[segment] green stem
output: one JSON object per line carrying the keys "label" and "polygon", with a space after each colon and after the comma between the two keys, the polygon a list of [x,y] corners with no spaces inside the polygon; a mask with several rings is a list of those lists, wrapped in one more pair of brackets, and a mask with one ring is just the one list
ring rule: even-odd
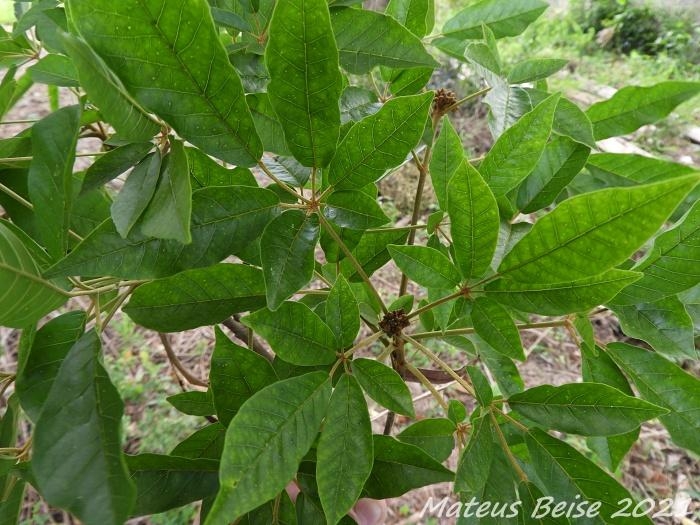
{"label": "green stem", "polygon": [[413,318],[421,314],[445,303],[458,298],[462,296],[463,292],[460,290],[426,305],[412,312],[408,315],[408,319]]}
{"label": "green stem", "polygon": [[[412,334],[410,337],[414,339],[426,339],[449,336],[470,334],[475,333],[475,329],[470,327],[468,328],[461,328],[442,331],[438,331],[424,332]],[[516,324],[516,328],[519,330],[535,329],[555,327],[565,326],[569,322],[565,319],[561,320],[544,322]]]}
{"label": "green stem", "polygon": [[333,239],[339,246],[348,259],[353,265],[358,273],[366,283],[373,294],[379,303],[384,314],[388,313],[388,310],[381,297],[361,265],[331,225],[323,215],[319,213],[318,216],[322,225]]}
{"label": "green stem", "polygon": [[380,339],[384,334],[381,332],[377,332],[361,340],[348,350],[344,354],[345,358],[348,358],[352,356],[354,352],[366,346],[370,345]]}
{"label": "green stem", "polygon": [[445,110],[445,113],[452,111],[461,105],[473,99],[483,95],[491,91],[492,87],[488,87],[481,90],[471,94],[459,100],[450,106]]}
{"label": "green stem", "polygon": [[258,166],[266,175],[268,177],[277,184],[285,191],[305,203],[310,203],[310,201],[300,194],[287,184],[274,175],[265,164],[261,161],[258,161]]}
{"label": "green stem", "polygon": [[463,387],[470,396],[475,397],[475,392],[472,386],[456,373],[453,368],[443,361],[440,357],[425,346],[409,336],[403,335],[405,341],[413,345],[421,351],[430,360],[441,368],[461,386]]}
{"label": "green stem", "polygon": [[528,478],[526,474],[522,469],[516,459],[513,455],[495,416],[493,411],[490,411],[489,413],[500,444],[503,450],[521,481],[527,482]]}
{"label": "green stem", "polygon": [[432,384],[419,369],[415,367],[409,363],[405,363],[406,370],[407,370],[417,378],[418,378],[421,384],[432,394],[434,398],[442,408],[446,411],[448,410],[448,405],[442,396]]}

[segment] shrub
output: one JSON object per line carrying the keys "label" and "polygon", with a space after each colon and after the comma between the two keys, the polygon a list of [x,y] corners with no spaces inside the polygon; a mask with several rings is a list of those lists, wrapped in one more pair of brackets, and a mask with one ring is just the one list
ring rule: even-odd
{"label": "shrub", "polygon": [[[548,7],[543,1],[486,0],[468,5],[434,33],[432,1],[391,0],[385,13],[366,11],[354,0],[217,1],[187,0],[49,0],[35,3],[2,38],[2,64],[9,66],[0,90],[3,112],[35,81],[71,89],[77,99],[0,144],[0,187],[5,218],[0,223],[0,324],[22,330],[17,369],[2,374],[3,388],[15,387],[2,420],[2,516],[16,522],[26,484],[87,525],[116,524],[202,500],[203,523],[351,523],[348,513],[360,497],[383,499],[438,482],[454,481],[455,500],[507,504],[528,523],[539,497],[598,505],[598,523],[615,523],[630,494],[611,474],[638,438],[640,424],[658,417],[678,446],[700,454],[700,381],[678,365],[698,356],[693,340],[697,309],[700,205],[694,192],[700,176],[687,167],[652,158],[598,153],[596,142],[657,121],[700,91],[700,83],[673,81],[647,87],[630,86],[585,111],[541,82],[567,64],[565,60],[531,58],[505,70],[498,55],[498,39],[517,36]],[[136,324],[159,332],[167,354],[190,389],[169,399],[178,410],[201,418],[202,426],[167,454],[125,455],[120,425],[124,404],[101,359],[103,333],[121,307]],[[527,359],[519,332],[561,326],[580,347],[583,383],[525,388],[517,365]],[[421,173],[409,224],[391,225],[377,201],[377,182],[412,161]],[[494,146],[482,159],[467,158],[450,116],[458,105],[481,98],[489,107]],[[214,325],[216,342],[207,379],[199,378],[176,359],[166,333]],[[483,89],[470,93],[425,90],[441,52],[469,63]],[[418,421],[394,436],[393,415],[416,416],[407,381],[431,393],[442,417]],[[646,341],[650,348],[597,341],[590,320],[609,309],[629,336]],[[372,275],[393,259],[398,299],[390,303]],[[86,136],[103,142],[96,161],[84,171],[72,169]],[[373,434],[365,395],[390,411],[383,434]],[[423,221],[420,202],[429,177],[440,209]],[[452,381],[470,396],[469,404],[447,399],[433,385]],[[437,341],[457,349],[459,366],[454,368],[435,351]],[[32,440],[16,444],[19,423],[31,424]],[[645,506],[624,522],[651,523]],[[461,455],[455,472],[444,465],[454,448]],[[292,482],[301,492],[294,505],[284,489]],[[582,436],[573,446],[561,433]],[[17,65],[33,62],[27,74]]]}

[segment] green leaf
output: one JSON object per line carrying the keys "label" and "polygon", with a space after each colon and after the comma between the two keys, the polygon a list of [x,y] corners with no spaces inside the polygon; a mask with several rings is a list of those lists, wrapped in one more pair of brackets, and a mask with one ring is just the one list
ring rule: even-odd
{"label": "green leaf", "polygon": [[343,91],[340,102],[341,112],[341,122],[345,124],[358,121],[377,112],[382,106],[378,99],[377,95],[371,90],[356,86],[347,86]]}
{"label": "green leaf", "polygon": [[161,332],[178,332],[198,327],[220,323],[234,314],[254,310],[265,306],[265,291],[262,273],[259,269],[247,265],[222,263],[206,268],[187,270],[171,277],[153,281],[140,286],[133,293],[124,311],[139,325]]}
{"label": "green leaf", "polygon": [[227,431],[225,449],[222,457],[220,477],[221,488],[207,519],[206,525],[225,525],[277,495],[294,476],[301,461],[313,444],[326,412],[331,392],[331,382],[326,372],[313,372],[308,374],[278,382],[262,390],[245,402],[232,421]]}
{"label": "green leaf", "polygon": [[341,227],[359,230],[365,230],[371,228],[382,226],[390,222],[390,220],[385,214],[375,198],[362,191],[354,190],[342,191],[332,193],[327,200],[323,213],[326,218]]}
{"label": "green leaf", "polygon": [[335,336],[336,342],[338,348],[345,348],[352,345],[360,329],[360,312],[357,300],[349,284],[343,275],[339,274],[336,279],[325,302],[325,321],[328,326]]}
{"label": "green leaf", "polygon": [[270,222],[263,233],[261,240],[261,257],[266,289],[267,303],[270,310],[276,310],[284,301],[292,296],[310,281],[313,275],[314,263],[314,252],[319,239],[320,233],[318,217],[314,215],[308,216],[302,210],[287,210]]}
{"label": "green leaf", "polygon": [[[582,377],[585,382],[593,382],[607,384],[628,395],[633,396],[634,394],[627,379],[607,353],[591,344],[583,343],[581,347],[582,369]],[[639,428],[625,434],[607,437],[591,437],[587,439],[588,447],[596,454],[609,470],[614,472],[631,448],[637,442],[640,433]]]}
{"label": "green leaf", "polygon": [[192,237],[190,232],[192,208],[192,190],[187,159],[183,142],[173,139],[170,144],[171,148],[169,153],[163,160],[157,187],[152,200],[143,214],[141,226],[142,233],[152,237],[175,240],[183,244],[188,244],[192,242]]}
{"label": "green leaf", "polygon": [[[122,136],[135,142],[150,141],[159,131],[159,127],[141,106],[134,100],[122,83],[93,49],[84,40],[64,32],[61,36],[61,42],[75,67],[81,85],[85,90],[90,98],[97,106],[102,114],[117,131]],[[78,2],[69,2],[71,7]]]}
{"label": "green leaf", "polygon": [[[398,228],[386,231],[374,232],[365,233],[362,237],[352,253],[369,277],[378,269],[385,265],[391,258],[386,245],[403,243],[406,241],[409,229]],[[358,274],[354,265],[346,258],[341,261],[340,268],[342,274],[351,282],[357,282],[362,281],[362,277]]]}
{"label": "green leaf", "polygon": [[275,154],[288,156],[292,155],[285,140],[284,130],[274,109],[267,93],[252,93],[245,96],[259,135],[263,144],[264,150]]}
{"label": "green leaf", "polygon": [[442,128],[438,137],[434,145],[429,167],[431,179],[438,203],[441,210],[448,210],[448,184],[457,170],[464,162],[464,149],[461,138],[448,118],[444,118]]}
{"label": "green leaf", "polygon": [[488,407],[493,400],[493,389],[489,380],[481,369],[477,366],[467,365],[467,372],[475,391],[477,402],[484,407]]}
{"label": "green leaf", "polygon": [[465,405],[459,401],[451,399],[448,404],[448,417],[455,425],[461,423],[465,421],[467,417],[467,411]]}
{"label": "green leaf", "polygon": [[700,82],[668,81],[648,87],[628,86],[618,91],[613,97],[608,100],[596,103],[588,109],[587,113],[594,126],[594,132],[596,140],[600,140],[615,136],[628,134],[647,124],[651,124],[666,117],[675,107],[700,93]]}
{"label": "green leaf", "polygon": [[197,148],[185,147],[189,169],[193,187],[198,188],[213,186],[247,186],[258,187],[258,183],[249,169],[238,167],[231,169],[226,168]]}
{"label": "green leaf", "polygon": [[659,353],[673,359],[681,359],[689,357],[695,359],[699,358],[694,343],[694,331],[693,322],[682,303],[677,296],[670,296],[655,302],[626,306],[609,305],[618,318],[622,329],[627,336],[646,341]]}
{"label": "green leaf", "polygon": [[500,391],[507,395],[511,395],[524,390],[524,383],[517,367],[510,358],[493,350],[488,344],[482,343],[478,345],[479,355],[483,360],[487,367],[494,377]]}
{"label": "green leaf", "polygon": [[521,282],[565,282],[599,274],[624,261],[638,249],[664,222],[682,199],[698,182],[698,177],[688,176],[669,181],[629,188],[613,188],[585,194],[566,200],[553,211],[541,218],[506,256],[499,268],[499,273]]}
{"label": "green leaf", "polygon": [[398,497],[413,489],[437,483],[453,480],[454,474],[425,452],[416,446],[399,441],[392,437],[381,435],[374,435],[374,465],[370,476],[365,485],[365,495],[370,498],[379,499]]}
{"label": "green leaf", "polygon": [[690,174],[696,171],[690,166],[676,163],[661,159],[639,155],[629,154],[599,153],[590,156],[586,168],[595,173],[602,173],[624,179],[618,186],[630,185],[630,182],[643,183],[656,182]]}
{"label": "green leaf", "polygon": [[547,9],[548,4],[541,0],[522,0],[518,2],[511,2],[507,0],[482,0],[468,6],[446,22],[443,28],[442,35],[461,40],[482,38],[482,25],[487,25],[496,38],[519,35]]}
{"label": "green leaf", "polygon": [[506,194],[524,180],[536,167],[544,151],[551,133],[555,111],[560,99],[560,95],[552,95],[518,120],[515,124],[502,134],[489,152],[480,166],[479,170],[497,198]]}
{"label": "green leaf", "polygon": [[542,156],[533,171],[521,184],[517,190],[516,203],[518,208],[524,213],[533,213],[553,203],[564,189],[581,171],[585,165],[590,153],[589,147],[564,136],[560,136],[555,138],[546,146]]}
{"label": "green leaf", "polygon": [[357,358],[352,361],[353,374],[364,390],[373,400],[390,410],[411,417],[415,417],[411,394],[406,384],[399,374],[391,368],[375,360],[363,358]]}
{"label": "green leaf", "polygon": [[40,59],[39,61],[28,69],[33,82],[66,87],[79,87],[80,85],[76,68],[72,60],[66,56],[55,54],[49,54]]}
{"label": "green leaf", "polygon": [[620,511],[620,502],[625,499],[632,499],[630,493],[613,478],[583,456],[571,446],[537,429],[531,429],[526,436],[526,443],[532,459],[532,463],[543,485],[547,489],[545,493],[560,501],[575,501],[576,496],[591,502],[601,502],[597,517],[592,518],[590,522],[594,524],[627,525],[653,525],[648,517],[611,517]]}
{"label": "green leaf", "polygon": [[269,36],[265,56],[270,78],[267,92],[271,103],[280,119],[288,147],[301,164],[320,168],[327,166],[334,154],[340,131],[340,109],[338,103],[342,90],[343,79],[339,67],[338,51],[332,31],[327,0],[289,0],[284,2],[277,2],[268,31]]}
{"label": "green leaf", "polygon": [[207,2],[202,0],[125,0],[116,4],[107,0],[68,0],[67,5],[72,23],[91,46],[123,82],[127,90],[143,106],[163,118],[180,136],[211,155],[236,165],[247,167],[256,164],[262,155],[262,146],[246,103],[242,84],[221,43]]}
{"label": "green leaf", "polygon": [[472,420],[472,429],[468,443],[461,455],[455,477],[454,492],[476,493],[482,491],[488,480],[494,455],[494,432],[490,416],[487,414]]}
{"label": "green leaf", "polygon": [[453,434],[456,430],[456,426],[451,420],[443,418],[432,418],[418,421],[407,427],[396,436],[399,441],[414,445],[421,449],[439,462],[445,462],[452,452],[455,446],[455,442]]}
{"label": "green leaf", "polygon": [[290,363],[305,366],[328,364],[332,363],[336,358],[335,354],[336,340],[334,333],[309,307],[302,303],[286,301],[282,303],[277,310],[273,311],[266,308],[253,313],[243,319],[244,323],[266,339],[275,353],[282,359]]}
{"label": "green leaf", "polygon": [[28,187],[30,200],[34,206],[34,212],[38,221],[40,237],[49,254],[56,259],[62,257],[66,252],[68,245],[68,230],[70,226],[70,218],[73,192],[72,185],[72,174],[75,151],[80,125],[81,108],[77,105],[60,109],[40,121],[32,127],[32,140],[33,156],[28,175]]}
{"label": "green leaf", "polygon": [[600,383],[573,383],[559,386],[544,385],[532,388],[509,397],[508,404],[514,411],[546,428],[586,436],[602,436],[622,434],[638,428],[642,423],[667,413],[666,409],[626,394],[611,386]]}
{"label": "green leaf", "polygon": [[216,411],[213,404],[210,391],[200,391],[194,390],[179,393],[165,398],[175,409],[184,414],[203,417],[215,415]]}
{"label": "green leaf", "polygon": [[90,331],[77,341],[64,359],[34,430],[32,469],[40,492],[49,504],[66,509],[87,525],[123,524],[134,504],[135,490],[129,479],[121,449],[120,425],[123,412],[123,403],[99,360],[101,345],[96,332]]}
{"label": "green leaf", "polygon": [[226,429],[221,423],[217,422],[206,426],[196,431],[176,446],[169,455],[178,457],[195,458],[219,459],[223,450],[225,437]]}
{"label": "green leaf", "polygon": [[133,456],[126,456],[126,461],[130,474],[130,478],[136,488],[136,501],[130,516],[149,515],[164,512],[202,499],[215,494],[219,488],[218,477],[219,462],[209,459],[193,459],[163,455],[149,454],[141,454]]}
{"label": "green leaf", "polygon": [[98,188],[117,177],[144,159],[144,158],[153,147],[153,144],[149,142],[137,142],[118,147],[97,158],[97,160],[87,169],[81,188],[81,195]]}
{"label": "green leaf", "polygon": [[452,177],[447,188],[447,209],[451,223],[450,229],[453,242],[455,260],[464,278],[469,279],[481,276],[489,268],[496,248],[500,226],[498,206],[495,198],[489,187],[476,169],[468,162],[463,160]]}
{"label": "green leaf", "polygon": [[317,449],[317,477],[319,496],[329,524],[335,525],[355,504],[372,469],[373,461],[373,449],[372,428],[367,406],[362,390],[353,376],[343,375],[336,385],[329,404],[324,426]]}
{"label": "green leaf", "polygon": [[111,220],[105,221],[67,256],[47,271],[45,275],[109,275],[131,279],[145,279],[165,277],[190,268],[210,266],[241,250],[258,237],[277,209],[279,200],[275,193],[267,189],[238,186],[201,188],[193,193],[192,214],[192,243],[185,246],[177,242],[150,238],[135,231],[125,240],[118,234]]}
{"label": "green leaf", "polygon": [[393,98],[386,102],[378,112],[354,124],[348,133],[338,146],[337,152],[328,169],[329,183],[339,189],[351,189],[360,188],[380,179],[387,170],[401,164],[422,137],[433,98],[433,92],[418,95]]}
{"label": "green leaf", "polygon": [[87,315],[81,311],[75,311],[66,313],[49,321],[40,329],[35,334],[26,360],[18,371],[16,381],[16,391],[22,408],[30,419],[36,423],[40,415],[63,360],[73,346],[83,334]]}
{"label": "green leaf", "polygon": [[601,274],[574,281],[551,284],[541,284],[515,281],[507,278],[499,279],[487,285],[485,289],[488,296],[493,298],[502,304],[525,312],[543,315],[563,315],[578,312],[583,312],[607,302],[618,294],[622,289],[639,280],[642,274],[635,271],[612,269]]}
{"label": "green leaf", "polygon": [[[593,132],[593,126],[590,120],[584,111],[576,104],[570,100],[561,96],[554,115],[553,131],[558,134],[572,139],[593,149],[597,147]],[[526,94],[530,101],[531,105],[535,106],[548,98],[552,95],[546,91],[534,89],[527,89]]]}
{"label": "green leaf", "polygon": [[418,37],[424,37],[432,31],[435,20],[435,9],[434,0],[390,0],[386,8],[386,13],[394,18]]}
{"label": "green leaf", "polygon": [[332,11],[331,20],[340,56],[340,64],[348,72],[354,74],[365,74],[378,65],[396,68],[413,68],[423,66],[435,67],[438,65],[434,58],[428,53],[419,38],[390,16],[375,11],[346,8],[339,8]]}
{"label": "green leaf", "polygon": [[544,79],[554,74],[564,68],[569,62],[569,60],[545,58],[537,58],[533,59],[527,59],[518,63],[513,67],[508,75],[508,81],[512,84],[522,84]]}
{"label": "green leaf", "polygon": [[461,278],[458,270],[447,257],[437,250],[429,247],[417,246],[389,245],[388,250],[398,267],[412,280],[420,285],[428,288],[451,289],[459,285]]}
{"label": "green leaf", "polygon": [[257,392],[277,381],[277,375],[268,360],[251,350],[235,344],[217,327],[215,348],[212,357],[209,379],[214,404],[219,420],[224,426],[228,426],[231,420],[240,409],[244,402]]}
{"label": "green leaf", "polygon": [[510,314],[502,305],[486,297],[480,297],[474,301],[471,314],[472,320],[476,333],[495,351],[513,359],[524,361],[525,357],[520,335]]}
{"label": "green leaf", "polygon": [[[68,296],[53,283],[44,279],[41,274],[41,268],[33,256],[31,249],[24,240],[16,235],[11,228],[10,223],[0,222],[0,289],[4,291],[0,297],[0,325],[7,327],[23,328],[35,322],[48,313],[64,304],[68,300]],[[22,302],[17,303],[20,297]],[[41,248],[35,247],[39,252]]]}
{"label": "green leaf", "polygon": [[700,258],[700,200],[687,213],[674,227],[658,236],[655,240],[653,246],[642,260],[635,264],[633,269],[644,274],[642,278],[622,291],[614,300],[615,304],[629,305],[639,303],[652,302],[691,288],[700,282],[700,270],[697,263]]}
{"label": "green leaf", "polygon": [[148,207],[156,191],[162,164],[162,158],[160,152],[154,152],[143,159],[131,172],[119,193],[114,200],[111,206],[111,215],[116,229],[123,238],[127,237]]}
{"label": "green leaf", "polygon": [[[561,516],[553,517],[555,504],[553,500],[551,505],[547,507],[548,500],[534,483],[527,481],[522,481],[518,487],[518,493],[522,504],[521,519],[520,523],[524,525],[569,525],[570,522],[563,512]],[[588,510],[584,506],[583,511]]]}
{"label": "green leaf", "polygon": [[675,364],[656,353],[623,343],[609,344],[606,350],[608,354],[633,382],[644,399],[667,409],[671,412],[659,418],[669,432],[675,444],[700,454],[700,419],[696,417],[700,407],[700,381]]}

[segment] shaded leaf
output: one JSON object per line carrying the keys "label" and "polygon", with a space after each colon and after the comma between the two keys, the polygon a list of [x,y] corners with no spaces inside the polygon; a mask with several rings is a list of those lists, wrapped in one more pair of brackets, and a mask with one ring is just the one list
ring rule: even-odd
{"label": "shaded leaf", "polygon": [[305,375],[278,382],[260,391],[244,403],[227,430],[225,449],[222,458],[220,478],[221,488],[207,519],[207,525],[225,525],[277,495],[294,476],[301,461],[313,444],[326,412],[331,392],[330,378],[323,372],[313,372]]}
{"label": "shaded leaf", "polygon": [[325,321],[329,328],[334,333],[338,348],[344,348],[352,345],[360,329],[360,313],[358,303],[352,289],[341,273],[336,279],[325,302]]}
{"label": "shaded leaf", "polygon": [[448,184],[456,171],[464,161],[464,150],[461,139],[448,117],[442,119],[443,124],[439,135],[434,145],[430,161],[430,175],[433,186],[440,209],[446,211],[448,208]]}
{"label": "shaded leaf", "polygon": [[[262,155],[262,146],[246,103],[242,84],[219,40],[208,3],[204,0],[126,0],[115,4],[107,0],[71,0],[67,2],[72,24],[123,82],[127,90],[141,105],[157,114],[172,126],[180,136],[215,157],[245,167],[256,164]],[[140,35],[136,40],[131,35]]]}
{"label": "shaded leaf", "polygon": [[178,332],[202,326],[220,323],[235,313],[239,313],[254,310],[265,306],[265,290],[262,273],[259,269],[241,264],[228,264],[222,263],[206,268],[187,270],[173,276],[153,281],[140,286],[134,292],[124,310],[137,324],[161,332]]}
{"label": "shaded leaf", "polygon": [[67,312],[51,320],[38,330],[34,336],[28,355],[18,372],[16,380],[16,391],[22,408],[30,419],[36,423],[40,415],[59,370],[63,360],[76,342],[83,334],[87,315],[81,311]]}
{"label": "shaded leaf", "polygon": [[508,404],[516,412],[548,428],[570,433],[589,436],[622,434],[638,428],[642,423],[667,413],[664,408],[626,394],[611,386],[600,383],[573,383],[559,386],[544,385],[532,388],[509,397]]}
{"label": "shaded leaf", "polygon": [[471,315],[476,333],[492,348],[497,352],[514,359],[526,360],[519,333],[512,318],[506,309],[498,303],[486,297],[479,297],[473,304]]}
{"label": "shaded leaf", "polygon": [[388,250],[397,266],[413,281],[428,288],[450,289],[459,285],[461,278],[458,270],[447,257],[437,250],[429,247],[417,246],[389,245]]}
{"label": "shaded leaf", "polygon": [[133,169],[111,206],[111,215],[116,229],[123,238],[127,237],[141,217],[154,196],[159,179],[162,163],[162,158],[160,152],[155,152],[144,159]]}
{"label": "shaded leaf", "polygon": [[85,193],[98,188],[117,177],[144,159],[144,158],[153,147],[153,144],[149,142],[137,142],[118,147],[97,158],[95,162],[87,169],[81,188],[81,193]]}
{"label": "shaded leaf", "polygon": [[526,312],[544,315],[562,315],[578,312],[583,312],[605,303],[617,295],[621,290],[640,279],[640,272],[612,269],[601,274],[575,281],[552,284],[540,284],[515,281],[506,278],[500,279],[488,284],[485,289],[488,296],[507,306]]}
{"label": "shaded leaf", "polygon": [[628,86],[618,91],[613,97],[608,100],[596,103],[588,109],[587,114],[593,123],[596,140],[627,134],[632,132],[644,125],[653,123],[665,117],[678,105],[700,93],[700,82],[668,81],[648,87]]}
{"label": "shaded leaf", "polygon": [[243,322],[266,339],[275,353],[281,358],[289,363],[307,366],[332,363],[336,358],[335,352],[336,342],[335,335],[319,316],[303,303],[284,301],[277,310],[262,309],[244,318]]}
{"label": "shaded leaf", "polygon": [[491,472],[491,465],[493,460],[495,444],[494,439],[494,432],[490,416],[486,414],[472,421],[472,430],[466,447],[461,455],[455,478],[454,492],[478,493],[484,488]]}
{"label": "shaded leaf", "polygon": [[698,182],[698,177],[688,176],[669,181],[630,188],[611,188],[574,197],[563,202],[555,210],[541,218],[506,256],[499,268],[499,273],[523,282],[538,282],[546,278],[546,282],[554,283],[580,279],[599,274],[624,261],[642,245],[664,222],[682,199]]}
{"label": "shaded leaf", "polygon": [[[33,256],[32,249],[23,238],[18,237],[13,230],[11,224],[0,220],[0,289],[4,290],[0,298],[0,326],[22,328],[35,322],[48,313],[62,305],[68,300],[68,296],[54,284],[44,279],[41,274],[41,268]],[[35,245],[34,250],[42,251]],[[18,304],[17,298],[23,298]]]}
{"label": "shaded leaf", "polygon": [[413,417],[415,414],[410,392],[406,384],[395,370],[375,360],[362,358],[357,358],[352,361],[353,374],[366,393],[379,404],[397,413]]}
{"label": "shaded leaf", "polygon": [[489,268],[496,248],[499,230],[499,214],[496,200],[489,187],[479,173],[469,162],[463,161],[452,177],[447,188],[447,208],[451,222],[450,230],[453,242],[455,260],[463,276],[467,279],[479,277]]}
{"label": "shaded leaf", "polygon": [[271,103],[280,120],[288,147],[301,164],[319,168],[327,166],[334,154],[340,131],[340,111],[338,103],[342,90],[343,81],[339,67],[338,51],[333,37],[327,0],[289,0],[284,2],[277,2],[268,30],[269,38],[265,54],[270,80],[267,91]]}
{"label": "shaded leaf", "polygon": [[39,229],[39,235],[50,256],[55,259],[62,257],[66,252],[68,245],[68,234],[73,195],[73,165],[80,124],[81,108],[77,106],[68,106],[60,109],[35,124],[32,128],[32,141],[33,157],[28,174],[28,187],[30,199],[33,205]]}
{"label": "shaded leaf", "polygon": [[694,338],[693,323],[682,302],[675,296],[670,296],[655,302],[626,306],[609,305],[618,318],[622,329],[626,335],[648,342],[657,352],[670,358],[681,359],[685,357],[698,358],[698,353],[694,345]]}
{"label": "shaded leaf", "polygon": [[317,450],[317,477],[319,496],[329,524],[334,525],[351,509],[361,494],[364,484],[371,472],[374,458],[373,453],[372,427],[366,402],[362,390],[353,376],[343,375],[336,385],[331,398]]}
{"label": "shaded leaf", "polygon": [[700,381],[673,363],[656,353],[647,351],[624,343],[609,344],[606,350],[608,354],[633,382],[644,399],[667,409],[671,412],[659,418],[669,432],[675,444],[700,454],[700,419],[696,416],[700,409]]}
{"label": "shaded leaf", "polygon": [[371,474],[365,485],[365,496],[375,499],[398,497],[413,489],[441,482],[450,481],[454,478],[454,473],[449,470],[421,449],[413,445],[401,442],[390,436],[374,435],[374,463]]}
{"label": "shaded leaf", "polygon": [[216,341],[209,377],[211,393],[219,420],[223,425],[227,426],[246,400],[259,391],[277,381],[277,375],[269,362],[263,357],[249,349],[236,345],[217,327],[215,331]]}
{"label": "shaded leaf", "polygon": [[121,450],[120,428],[123,411],[123,403],[98,358],[101,347],[97,334],[92,330],[79,339],[66,356],[56,377],[34,431],[32,469],[41,494],[51,504],[68,510],[87,525],[118,525],[125,521],[134,503],[135,491],[128,474]]}
{"label": "shaded leaf", "polygon": [[379,65],[397,68],[412,68],[422,66],[436,67],[437,63],[424,47],[420,39],[390,16],[375,11],[339,8],[332,11],[331,20],[337,43],[342,67],[352,74],[368,73],[374,67]]}
{"label": "shaded leaf", "polygon": [[395,167],[403,162],[412,149],[422,137],[433,98],[433,92],[423,94],[393,98],[385,103],[378,112],[354,124],[348,133],[338,146],[336,153],[328,169],[329,183],[339,189],[347,189],[360,188],[381,178],[388,169]]}
{"label": "shaded leaf", "polygon": [[302,210],[287,210],[269,223],[263,233],[261,240],[261,257],[268,307],[272,310],[276,310],[285,300],[289,298],[309,282],[313,276],[314,262],[314,251],[320,235],[319,221],[316,215],[307,216]]}
{"label": "shaded leaf", "polygon": [[277,210],[279,200],[276,194],[267,189],[238,186],[201,188],[193,193],[192,224],[192,243],[184,247],[179,242],[148,238],[135,230],[126,240],[121,238],[111,220],[104,222],[67,256],[47,271],[45,275],[111,275],[117,277],[140,279],[164,277],[192,268],[209,266],[222,260],[233,253],[240,251],[257,238]]}
{"label": "shaded leaf", "polygon": [[152,200],[142,216],[141,230],[143,234],[157,238],[175,240],[183,244],[188,244],[192,242],[191,232],[192,196],[192,190],[187,158],[183,142],[173,139],[170,144],[170,151],[163,161],[157,186]]}
{"label": "shaded leaf", "polygon": [[166,399],[174,408],[180,412],[188,415],[204,417],[214,415],[216,412],[213,403],[210,391],[202,391],[192,390],[169,396]]}
{"label": "shaded leaf", "polygon": [[455,446],[455,442],[453,434],[456,430],[456,426],[451,420],[443,418],[432,418],[418,421],[407,427],[395,437],[400,441],[414,445],[421,449],[439,462],[446,461],[452,452]]}
{"label": "shaded leaf", "polygon": [[130,478],[136,488],[136,502],[131,512],[131,516],[138,516],[155,514],[179,507],[215,494],[219,488],[218,475],[219,461],[208,459],[193,459],[164,455],[146,454],[125,457],[130,474]]}
{"label": "shaded leaf", "polygon": [[324,210],[324,216],[331,221],[341,227],[354,229],[363,230],[384,225],[391,221],[385,214],[375,198],[361,191],[349,190],[351,191],[341,191],[332,193],[327,200]]}
{"label": "shaded leaf", "polygon": [[537,429],[531,429],[526,438],[527,447],[532,458],[532,463],[539,477],[546,489],[545,493],[554,497],[559,501],[573,501],[577,494],[583,500],[601,503],[597,516],[591,519],[591,523],[598,524],[633,525],[651,525],[651,520],[647,517],[626,517],[619,515],[615,518],[611,517],[620,511],[620,502],[626,498],[632,499],[630,493],[614,479],[569,445]]}
{"label": "shaded leaf", "polygon": [[132,97],[122,83],[101,58],[83,39],[64,32],[61,36],[61,42],[75,67],[81,85],[109,122],[122,136],[137,142],[151,140],[159,131],[159,127],[139,104]]}

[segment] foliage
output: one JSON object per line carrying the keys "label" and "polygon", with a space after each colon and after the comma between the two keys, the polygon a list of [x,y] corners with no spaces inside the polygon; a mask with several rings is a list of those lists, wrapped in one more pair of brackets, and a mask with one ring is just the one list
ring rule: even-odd
{"label": "foliage", "polygon": [[[351,523],[347,515],[360,497],[389,498],[426,485],[452,480],[460,500],[520,501],[523,523],[534,522],[526,512],[539,496],[601,503],[595,523],[652,523],[647,516],[616,520],[617,504],[630,494],[611,474],[637,439],[640,424],[658,418],[677,445],[699,454],[700,381],[680,367],[684,359],[697,360],[700,206],[697,199],[698,172],[663,160],[597,153],[596,141],[656,122],[700,92],[700,82],[671,81],[652,86],[629,86],[585,111],[559,93],[549,91],[546,80],[567,62],[533,57],[511,66],[499,55],[499,39],[518,36],[547,9],[541,0],[483,0],[465,7],[436,30],[433,1],[391,0],[386,13],[366,11],[354,0],[217,1],[191,0],[47,0],[18,4],[20,16],[12,31],[0,33],[0,63],[8,69],[0,87],[0,108],[7,112],[34,81],[71,89],[78,99],[0,144],[0,206],[0,324],[22,330],[18,370],[1,375],[3,387],[17,383],[0,425],[3,455],[1,515],[16,523],[25,484],[87,525],[121,524],[130,517],[162,513],[201,500],[202,523]],[[121,307],[138,325],[159,331],[169,357],[191,389],[167,399],[178,410],[201,421],[201,428],[171,449],[125,454],[120,423],[125,403],[109,376],[119,367],[102,359],[103,333]],[[516,364],[528,359],[520,336],[524,329],[564,326],[581,349],[583,383],[525,389]],[[377,204],[377,181],[414,162],[421,176],[409,225],[395,226]],[[482,159],[468,158],[450,115],[456,107],[482,97],[489,110],[494,146]],[[198,379],[172,354],[166,333],[217,325],[209,379]],[[468,63],[481,90],[464,96],[424,87],[444,54]],[[589,321],[609,309],[629,335],[647,342],[651,348],[598,344]],[[393,412],[415,419],[409,381],[431,392],[442,416],[419,421],[393,436]],[[86,136],[101,138],[104,147],[88,170],[73,172],[74,160]],[[393,259],[399,298],[391,304],[372,276]],[[367,398],[392,411],[384,434],[373,434]],[[469,407],[446,399],[433,385],[453,381],[475,400]],[[439,209],[423,224],[419,206],[427,178],[432,181]],[[18,424],[31,421],[34,439],[17,447]],[[447,346],[466,366],[454,370],[437,352]],[[550,430],[587,437],[577,448]],[[461,455],[454,473],[444,463],[455,448]],[[285,489],[292,482],[301,492],[294,505]],[[37,61],[25,74],[16,66]]]}

